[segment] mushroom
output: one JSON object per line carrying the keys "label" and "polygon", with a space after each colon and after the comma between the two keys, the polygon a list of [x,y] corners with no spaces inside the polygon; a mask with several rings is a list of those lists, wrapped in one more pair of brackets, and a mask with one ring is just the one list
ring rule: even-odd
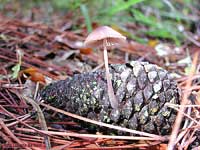
{"label": "mushroom", "polygon": [[115,97],[113,88],[109,71],[108,62],[107,46],[111,46],[118,43],[118,44],[123,43],[126,39],[126,37],[121,35],[121,34],[111,28],[107,26],[103,26],[96,28],[93,32],[89,34],[84,43],[85,46],[94,48],[103,47],[104,49],[104,62],[105,66],[107,83],[108,89],[108,94],[109,100],[111,104],[112,108],[118,109],[118,102]]}

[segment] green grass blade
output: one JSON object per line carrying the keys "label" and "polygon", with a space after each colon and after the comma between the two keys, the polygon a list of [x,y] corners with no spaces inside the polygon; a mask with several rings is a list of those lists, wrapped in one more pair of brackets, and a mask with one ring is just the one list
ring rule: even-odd
{"label": "green grass blade", "polygon": [[90,32],[92,31],[92,27],[91,22],[89,15],[88,10],[86,6],[87,5],[82,4],[81,6],[80,4],[80,8],[83,15],[85,19],[85,23],[87,27],[87,31]]}
{"label": "green grass blade", "polygon": [[130,0],[128,1],[124,2],[126,1],[120,2],[114,6],[108,9],[107,11],[109,15],[113,15],[121,11],[125,10],[134,5],[140,2],[145,1],[143,0]]}
{"label": "green grass blade", "polygon": [[157,21],[155,17],[153,16],[147,16],[149,17],[146,16],[141,12],[135,9],[130,10],[132,11],[134,15],[134,19],[139,22],[149,26],[152,27],[161,28],[162,26],[163,25],[158,22]]}
{"label": "green grass blade", "polygon": [[173,40],[176,44],[176,45],[180,45],[180,41],[177,39],[176,35],[172,34],[172,32],[167,31],[169,30],[161,29],[152,29],[150,30],[145,32],[146,34],[153,37],[157,37],[162,38],[169,39]]}

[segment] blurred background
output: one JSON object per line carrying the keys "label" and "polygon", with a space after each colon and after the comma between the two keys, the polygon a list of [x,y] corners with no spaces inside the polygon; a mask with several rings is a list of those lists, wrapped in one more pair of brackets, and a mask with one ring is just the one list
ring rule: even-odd
{"label": "blurred background", "polygon": [[22,19],[26,21],[31,21],[43,23],[61,28],[64,30],[75,30],[85,28],[89,33],[95,26],[104,25],[110,25],[115,29],[121,31],[124,35],[141,43],[148,43],[150,39],[154,38],[158,39],[167,40],[179,45],[183,42],[185,38],[181,32],[187,31],[193,33],[198,32],[197,35],[199,34],[198,23],[200,11],[200,0],[150,0],[103,0],[28,0],[0,0],[0,13],[10,18],[15,18]]}

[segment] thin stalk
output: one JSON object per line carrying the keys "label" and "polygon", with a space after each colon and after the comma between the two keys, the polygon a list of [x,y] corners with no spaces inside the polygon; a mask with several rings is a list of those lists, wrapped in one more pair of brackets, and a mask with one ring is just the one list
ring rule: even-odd
{"label": "thin stalk", "polygon": [[118,107],[118,101],[116,99],[116,97],[115,97],[113,88],[110,76],[109,68],[108,63],[108,55],[106,45],[107,47],[107,41],[105,38],[103,42],[104,52],[104,61],[106,73],[106,77],[108,89],[108,94],[109,100],[111,104],[112,108],[117,109]]}

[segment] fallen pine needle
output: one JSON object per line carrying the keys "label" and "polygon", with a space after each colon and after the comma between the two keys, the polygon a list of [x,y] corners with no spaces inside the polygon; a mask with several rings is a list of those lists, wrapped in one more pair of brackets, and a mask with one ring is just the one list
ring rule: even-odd
{"label": "fallen pine needle", "polygon": [[108,124],[101,122],[93,120],[80,116],[78,116],[78,115],[67,112],[60,109],[58,109],[56,108],[43,103],[41,103],[39,104],[47,108],[55,111],[66,115],[80,120],[94,124],[101,126],[107,127],[109,128],[118,130],[131,133],[136,134],[143,136],[147,136],[153,138],[154,140],[165,141],[167,140],[167,137],[165,137],[157,135],[144,132],[134,130],[118,126],[113,126],[115,125]]}

